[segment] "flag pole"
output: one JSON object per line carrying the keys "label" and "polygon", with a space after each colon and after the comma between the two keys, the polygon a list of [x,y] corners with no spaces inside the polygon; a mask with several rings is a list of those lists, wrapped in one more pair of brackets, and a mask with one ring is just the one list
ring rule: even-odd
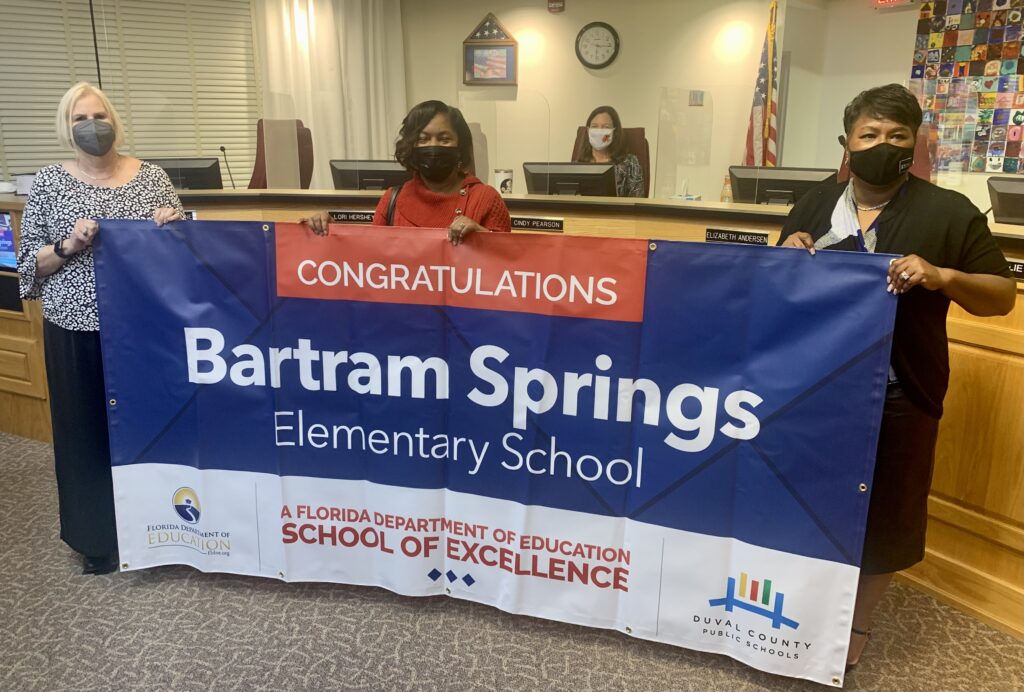
{"label": "flag pole", "polygon": [[[765,101],[766,105],[763,116],[763,134],[762,139],[766,144],[770,134],[770,123],[772,112],[771,104],[774,85],[773,81],[774,73],[774,58],[777,5],[777,0],[771,0],[767,47],[767,88]],[[774,165],[767,160],[767,146],[765,146],[763,157],[765,165]]]}

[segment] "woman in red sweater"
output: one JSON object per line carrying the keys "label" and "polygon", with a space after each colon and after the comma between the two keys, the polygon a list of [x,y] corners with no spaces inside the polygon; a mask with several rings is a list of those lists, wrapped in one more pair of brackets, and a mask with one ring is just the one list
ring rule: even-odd
{"label": "woman in red sweater", "polygon": [[[499,193],[493,188],[467,172],[473,159],[472,135],[460,110],[435,99],[415,105],[403,120],[395,150],[395,159],[413,173],[413,178],[398,189],[390,188],[383,194],[376,208],[373,224],[448,229],[452,244],[457,245],[470,233],[483,231],[506,232],[511,230],[510,214]],[[329,221],[326,214],[318,214],[306,221],[318,234],[325,234]],[[389,222],[388,211],[394,194],[394,205]]]}

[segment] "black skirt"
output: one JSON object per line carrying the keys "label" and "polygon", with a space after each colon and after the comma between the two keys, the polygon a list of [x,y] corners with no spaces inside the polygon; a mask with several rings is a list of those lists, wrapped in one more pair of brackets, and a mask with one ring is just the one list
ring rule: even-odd
{"label": "black skirt", "polygon": [[54,442],[53,441],[62,540],[79,553],[93,557],[115,556],[117,545],[110,454],[99,332],[67,330],[44,320],[45,354]]}
{"label": "black skirt", "polygon": [[898,385],[889,385],[882,420],[868,515],[861,571],[866,574],[882,574],[906,569],[924,558],[927,506],[934,465],[934,456],[939,420],[922,411],[909,400]]}

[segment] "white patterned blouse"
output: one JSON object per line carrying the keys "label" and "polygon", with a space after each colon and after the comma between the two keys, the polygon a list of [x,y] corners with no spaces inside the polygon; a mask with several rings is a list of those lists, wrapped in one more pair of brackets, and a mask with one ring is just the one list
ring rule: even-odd
{"label": "white patterned blouse", "polygon": [[20,278],[20,294],[23,299],[41,299],[45,319],[65,329],[83,331],[99,331],[99,324],[92,247],[72,256],[53,275],[36,278],[36,258],[39,250],[60,240],[70,238],[77,219],[151,219],[156,208],[170,207],[183,214],[182,205],[167,175],[160,167],[144,161],[134,178],[119,187],[100,187],[78,180],[59,164],[44,167],[37,173],[22,216],[18,266]]}

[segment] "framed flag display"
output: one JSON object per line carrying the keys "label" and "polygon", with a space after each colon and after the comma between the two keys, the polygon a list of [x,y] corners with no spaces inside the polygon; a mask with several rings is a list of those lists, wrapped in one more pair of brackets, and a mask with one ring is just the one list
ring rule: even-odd
{"label": "framed flag display", "polygon": [[485,85],[504,86],[517,84],[518,44],[492,13],[488,13],[484,19],[463,43],[464,78],[463,83],[469,85]]}

